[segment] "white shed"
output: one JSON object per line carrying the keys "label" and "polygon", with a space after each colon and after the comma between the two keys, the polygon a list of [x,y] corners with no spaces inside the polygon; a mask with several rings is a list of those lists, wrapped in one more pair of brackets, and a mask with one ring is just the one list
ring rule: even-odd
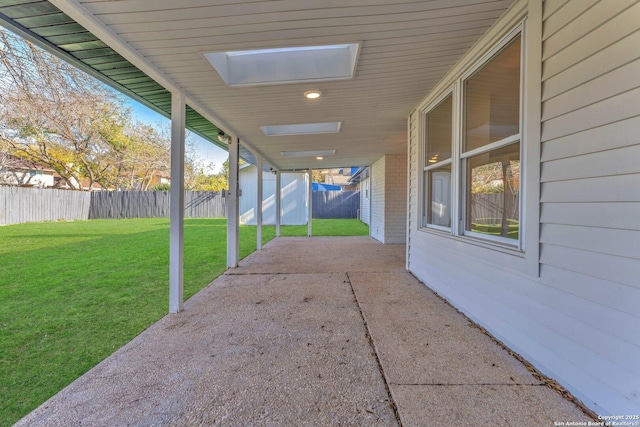
{"label": "white shed", "polygon": [[[298,172],[281,172],[281,225],[302,225],[307,224],[308,214],[308,181],[306,173]],[[256,225],[257,193],[257,167],[250,164],[243,164],[239,172],[239,181],[242,192],[239,202],[240,225]],[[275,200],[276,184],[276,176],[268,172],[263,172],[263,225],[276,225],[276,204]]]}

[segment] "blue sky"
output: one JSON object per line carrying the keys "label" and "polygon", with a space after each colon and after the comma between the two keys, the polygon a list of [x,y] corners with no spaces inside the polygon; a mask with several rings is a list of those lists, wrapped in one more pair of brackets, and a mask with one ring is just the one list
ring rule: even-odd
{"label": "blue sky", "polygon": [[[205,164],[213,163],[215,167],[213,172],[220,172],[223,163],[228,157],[228,152],[192,133],[191,137],[195,143],[196,154],[201,162]],[[145,106],[131,99],[127,99],[127,104],[132,110],[133,117],[147,124],[154,126],[164,122],[169,123],[169,120]]]}

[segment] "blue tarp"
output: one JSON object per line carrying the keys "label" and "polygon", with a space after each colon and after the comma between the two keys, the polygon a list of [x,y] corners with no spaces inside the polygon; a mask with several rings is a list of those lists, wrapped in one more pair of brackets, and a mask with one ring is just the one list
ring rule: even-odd
{"label": "blue tarp", "polygon": [[333,185],[322,183],[312,182],[312,191],[341,191],[342,187],[338,185]]}

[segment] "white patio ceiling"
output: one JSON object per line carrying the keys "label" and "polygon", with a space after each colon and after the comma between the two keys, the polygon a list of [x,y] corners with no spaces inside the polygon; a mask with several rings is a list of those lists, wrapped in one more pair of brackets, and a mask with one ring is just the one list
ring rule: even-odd
{"label": "white patio ceiling", "polygon": [[[508,7],[514,0],[485,1],[481,0],[275,0],[252,1],[232,0],[51,0],[53,4],[100,38],[132,63],[171,90],[179,89],[186,94],[189,105],[221,128],[234,135],[274,167],[280,170],[369,165],[385,154],[406,153],[407,115],[425,95]],[[229,88],[204,57],[203,53],[317,45],[357,43],[361,45],[354,79],[348,80]],[[260,126],[327,122],[342,122],[341,132],[321,135],[265,136]],[[336,150],[335,155],[317,161],[314,157],[282,157],[281,151],[310,151],[314,150]],[[322,96],[314,101],[304,98],[302,93],[311,89],[321,90]]]}

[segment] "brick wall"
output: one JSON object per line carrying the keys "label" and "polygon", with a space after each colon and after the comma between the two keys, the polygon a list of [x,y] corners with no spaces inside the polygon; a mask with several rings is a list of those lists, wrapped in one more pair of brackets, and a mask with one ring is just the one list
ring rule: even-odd
{"label": "brick wall", "polygon": [[407,201],[407,157],[403,154],[398,155],[389,155],[385,156],[386,163],[385,168],[385,236],[384,243],[406,243],[406,223]]}

